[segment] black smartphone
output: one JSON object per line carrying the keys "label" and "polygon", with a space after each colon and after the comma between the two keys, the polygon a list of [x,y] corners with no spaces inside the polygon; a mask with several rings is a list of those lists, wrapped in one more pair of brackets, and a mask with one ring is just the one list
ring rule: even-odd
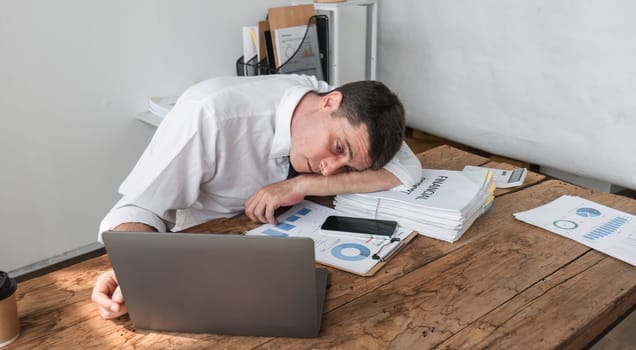
{"label": "black smartphone", "polygon": [[398,222],[389,220],[382,220],[363,218],[352,217],[332,215],[326,218],[320,229],[332,231],[339,231],[363,234],[379,236],[390,237],[394,234]]}

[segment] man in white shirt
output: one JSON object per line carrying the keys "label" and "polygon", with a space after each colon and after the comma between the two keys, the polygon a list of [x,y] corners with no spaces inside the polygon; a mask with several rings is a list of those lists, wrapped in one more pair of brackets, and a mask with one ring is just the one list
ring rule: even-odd
{"label": "man in white shirt", "polygon": [[[183,94],[157,130],[149,145],[119,190],[123,196],[101,222],[100,233],[108,230],[127,231],[179,231],[215,218],[232,216],[244,212],[252,221],[276,223],[274,213],[277,208],[296,204],[309,195],[319,196],[372,191],[413,186],[421,174],[420,163],[403,141],[404,127],[404,110],[397,96],[381,83],[370,81],[350,83],[330,91],[326,83],[309,76],[289,75],[268,75],[270,76],[216,78],[194,85]],[[93,291],[93,298],[104,318],[115,318],[127,312],[114,274],[111,270],[99,276]],[[299,175],[288,179],[291,165]]]}

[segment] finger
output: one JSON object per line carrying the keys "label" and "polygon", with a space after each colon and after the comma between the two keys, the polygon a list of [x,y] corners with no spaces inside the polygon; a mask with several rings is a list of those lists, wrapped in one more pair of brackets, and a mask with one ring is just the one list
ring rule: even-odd
{"label": "finger", "polygon": [[257,221],[257,219],[254,214],[255,206],[257,202],[256,198],[258,194],[259,193],[256,193],[253,195],[246,201],[245,206],[245,213],[250,219],[251,220],[255,222]]}
{"label": "finger", "polygon": [[98,278],[92,292],[92,301],[102,307],[109,308],[112,303],[110,296],[112,290],[116,288],[115,282],[106,274],[101,274]]}
{"label": "finger", "polygon": [[246,215],[254,222],[261,222],[259,218],[259,208],[262,202],[263,194],[261,190],[258,190],[248,201],[249,203],[246,202],[246,206],[245,211]]}
{"label": "finger", "polygon": [[271,224],[277,224],[277,221],[275,217],[275,211],[277,208],[277,206],[273,205],[269,205],[265,207],[265,217],[266,221],[264,222],[267,222]]}
{"label": "finger", "polygon": [[120,307],[118,311],[113,311],[109,309],[101,308],[99,308],[99,313],[102,318],[107,319],[113,319],[121,316],[127,313],[127,309],[123,304],[122,307]]}
{"label": "finger", "polygon": [[118,304],[122,304],[124,303],[124,299],[122,291],[120,286],[118,286],[113,293],[112,297],[112,301]]}
{"label": "finger", "polygon": [[252,204],[252,200],[253,196],[250,196],[246,201],[244,205],[244,210],[246,214],[250,211]]}
{"label": "finger", "polygon": [[118,317],[127,313],[127,308],[125,304],[113,304],[113,306],[109,310],[105,310],[108,318],[114,318]]}
{"label": "finger", "polygon": [[119,285],[118,281],[113,269],[112,268],[109,272],[108,270],[108,274],[116,284],[117,285]]}
{"label": "finger", "polygon": [[107,294],[103,293],[97,292],[94,290],[92,296],[92,301],[98,305],[100,307],[107,308],[109,309],[113,303],[113,302]]}
{"label": "finger", "polygon": [[256,222],[257,222],[257,219],[254,214],[254,210],[252,206],[248,207],[250,208],[246,207],[245,209],[245,213],[251,221]]}
{"label": "finger", "polygon": [[121,305],[118,315],[116,316],[118,317],[124,315],[128,313],[127,308],[128,307],[124,304]]}
{"label": "finger", "polygon": [[98,276],[95,282],[94,292],[96,290],[100,292],[104,292],[105,293],[109,291],[109,288],[112,283],[111,280],[112,279],[109,275],[108,272],[104,272]]}
{"label": "finger", "polygon": [[251,207],[245,209],[245,213],[251,221],[256,222],[257,222],[257,219],[254,213],[255,210],[253,206],[249,206]]}
{"label": "finger", "polygon": [[101,317],[105,319],[109,319],[113,318],[112,316],[113,312],[108,309],[101,307],[99,307],[99,313]]}
{"label": "finger", "polygon": [[264,219],[264,214],[263,216],[264,209],[261,201],[257,204],[256,204],[253,210],[252,214],[254,217],[256,222],[266,222],[262,219]]}

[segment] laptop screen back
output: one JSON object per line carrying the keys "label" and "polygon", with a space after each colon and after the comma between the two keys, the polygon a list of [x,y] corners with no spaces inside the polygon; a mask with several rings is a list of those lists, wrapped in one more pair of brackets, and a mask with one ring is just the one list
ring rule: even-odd
{"label": "laptop screen back", "polygon": [[264,336],[312,337],[318,335],[326,285],[326,270],[315,268],[313,241],[308,238],[266,237],[220,234],[206,234],[127,232],[105,232],[103,236],[107,251],[122,290],[132,322],[140,329]]}

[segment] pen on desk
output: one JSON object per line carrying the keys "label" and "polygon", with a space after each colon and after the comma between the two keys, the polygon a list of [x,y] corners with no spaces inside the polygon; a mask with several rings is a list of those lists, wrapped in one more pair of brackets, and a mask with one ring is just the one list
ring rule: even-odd
{"label": "pen on desk", "polygon": [[389,259],[398,249],[402,245],[403,241],[399,238],[395,237],[390,239],[387,243],[383,244],[380,248],[376,253],[372,255],[372,259],[376,260],[385,261]]}

